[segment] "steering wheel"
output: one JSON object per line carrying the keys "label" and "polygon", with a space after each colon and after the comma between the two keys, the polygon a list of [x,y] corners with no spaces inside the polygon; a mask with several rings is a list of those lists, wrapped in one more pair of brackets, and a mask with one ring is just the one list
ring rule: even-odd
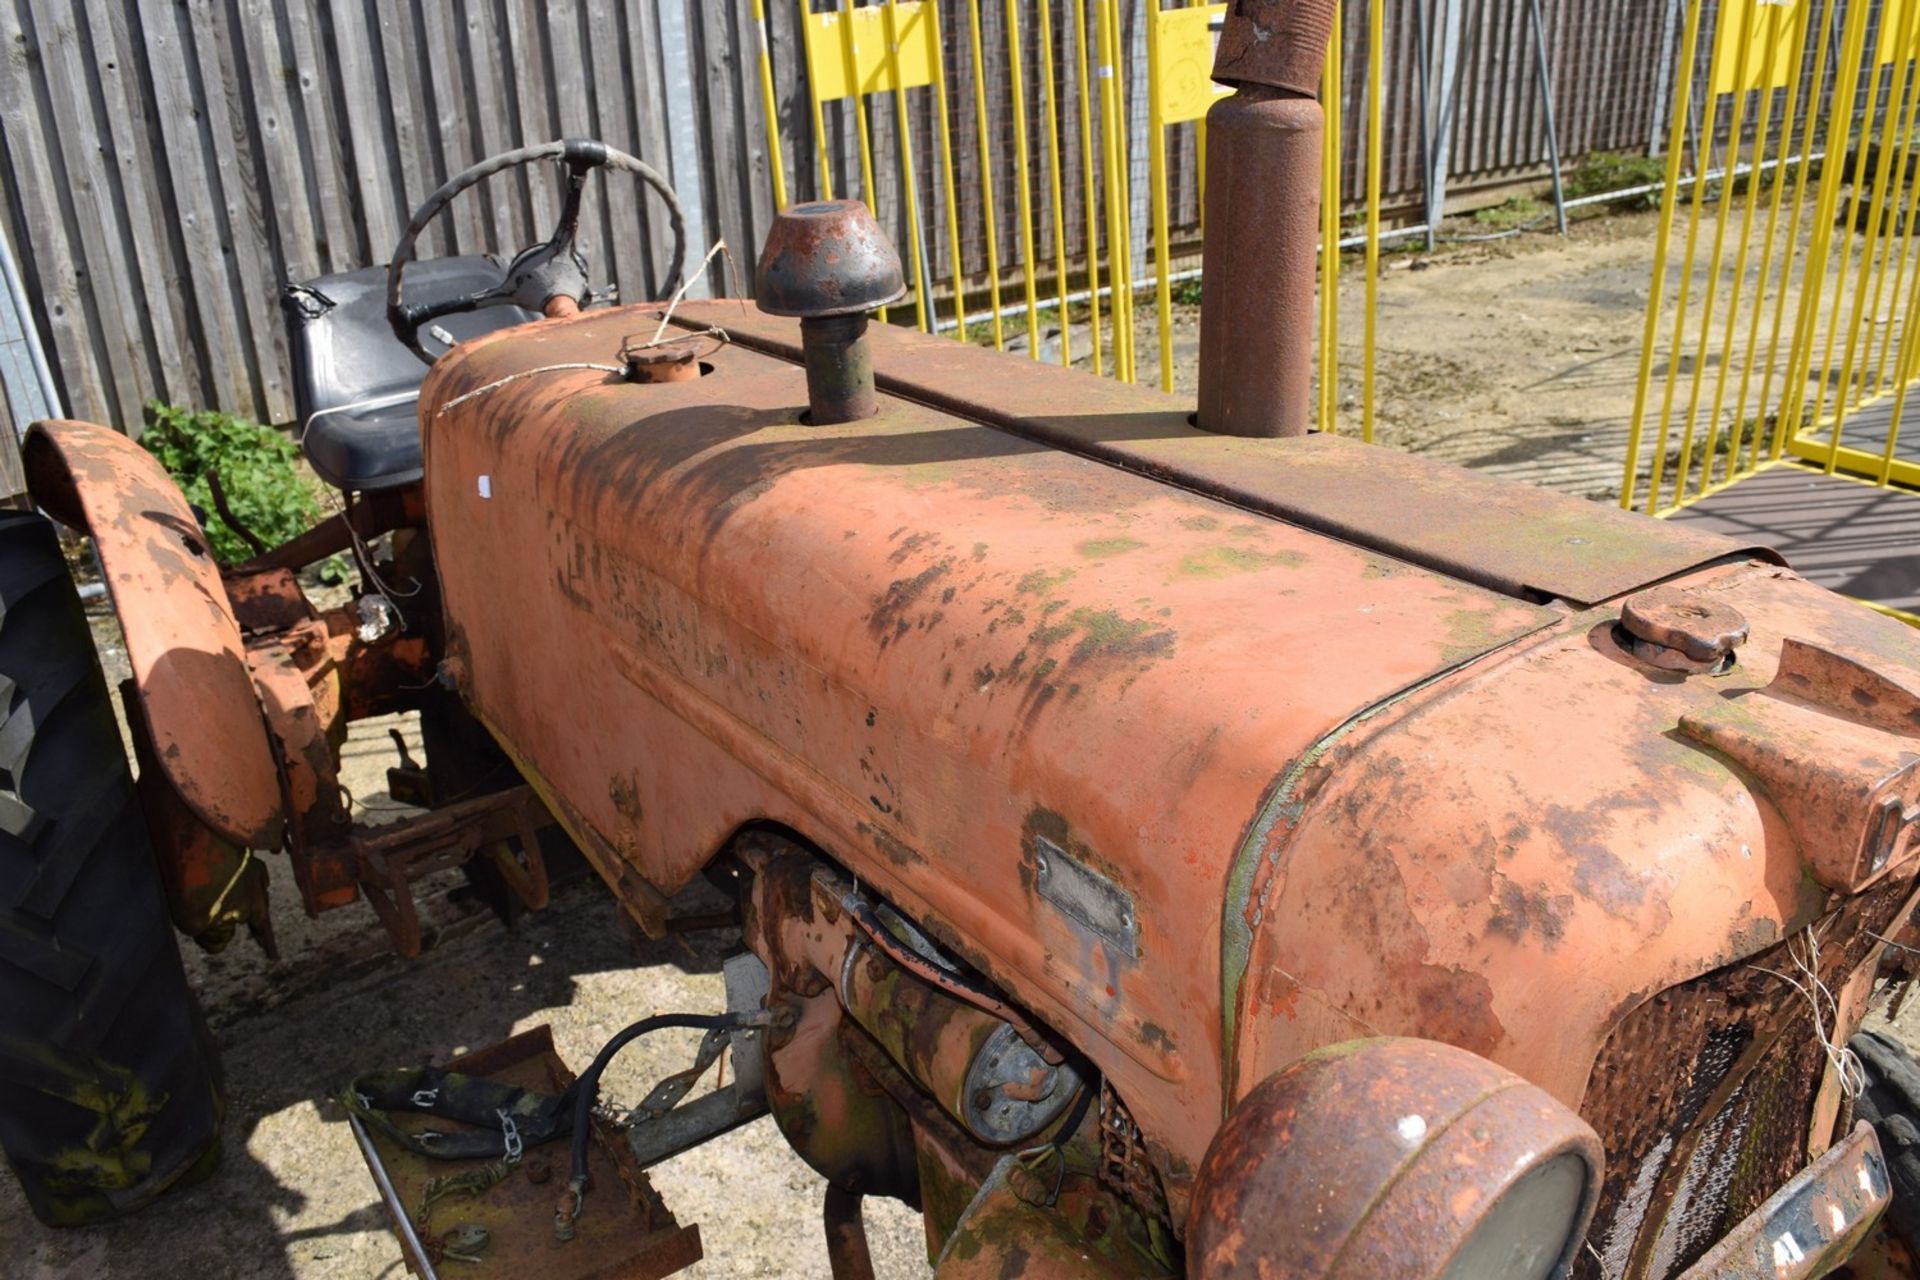
{"label": "steering wheel", "polygon": [[[593,139],[568,139],[501,152],[460,172],[432,193],[414,212],[390,260],[387,281],[387,317],[397,339],[429,366],[437,360],[419,344],[419,329],[439,318],[489,307],[510,305],[549,315],[572,314],[592,300],[585,259],[575,246],[583,189],[588,174],[601,167],[632,172],[654,189],[666,205],[673,239],[673,265],[663,293],[676,289],[686,267],[685,225],[675,192],[659,172],[633,156]],[[499,283],[468,295],[413,305],[401,299],[405,264],[414,260],[417,237],[455,197],[488,178],[508,169],[547,159],[561,160],[567,171],[567,186],[559,221],[548,241],[523,250],[512,260]]]}

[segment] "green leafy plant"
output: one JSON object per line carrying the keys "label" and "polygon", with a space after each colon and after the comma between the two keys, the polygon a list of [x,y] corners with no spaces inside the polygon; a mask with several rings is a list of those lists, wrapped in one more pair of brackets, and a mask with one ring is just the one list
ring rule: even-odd
{"label": "green leafy plant", "polygon": [[1499,204],[1478,210],[1471,216],[1478,225],[1504,230],[1524,228],[1545,218],[1549,210],[1547,206],[1529,197],[1516,195]]}
{"label": "green leafy plant", "polygon": [[[1582,157],[1565,176],[1564,185],[1565,195],[1570,199],[1630,190],[1664,182],[1665,159],[1630,153],[1592,152]],[[1608,203],[1620,208],[1651,208],[1659,205],[1658,193],[1641,193]]]}
{"label": "green leafy plant", "polygon": [[221,411],[189,409],[154,401],[147,403],[141,444],[160,461],[193,505],[206,514],[207,531],[214,554],[224,564],[246,560],[254,551],[217,513],[210,476],[215,473],[234,517],[264,543],[273,546],[307,529],[318,519],[319,506],[311,485],[299,474],[295,445],[275,429]]}

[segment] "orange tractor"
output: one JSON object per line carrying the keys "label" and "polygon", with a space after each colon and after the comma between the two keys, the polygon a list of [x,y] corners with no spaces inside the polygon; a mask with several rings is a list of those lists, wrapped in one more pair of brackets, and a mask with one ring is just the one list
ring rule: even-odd
{"label": "orange tractor", "polygon": [[[435,1070],[371,1071],[341,1092],[415,1272],[664,1276],[700,1252],[647,1185],[645,1167],[766,1112],[829,1185],[824,1215],[836,1276],[868,1274],[860,1198],[891,1195],[920,1209],[938,1276],[1526,1278],[1801,1277],[1908,1265],[1893,1234],[1853,1258],[1914,1170],[1911,1063],[1860,1028],[1920,893],[1920,635],[1805,582],[1772,554],[1306,430],[1319,78],[1332,5],[1244,0],[1228,13],[1212,124],[1201,405],[866,320],[902,292],[898,259],[862,205],[823,202],[781,214],[758,262],[756,301],[591,308],[573,217],[594,168],[645,166],[590,141],[531,148],[468,170],[420,209],[389,270],[315,282],[290,297],[307,452],[349,499],[344,514],[236,569],[214,564],[198,516],[140,448],[101,427],[39,423],[25,450],[33,497],[52,518],[92,536],[127,639],[137,790],[47,521],[0,519],[0,769],[1,1140],[42,1216],[71,1223],[134,1208],[205,1167],[219,1122],[213,1075],[166,925],[210,944],[266,926],[262,854],[282,851],[310,912],[367,900],[405,953],[422,944],[410,885],[456,864],[530,907],[545,901],[549,856],[578,850],[644,930],[670,928],[674,897],[703,876],[728,893],[744,947],[728,968],[728,1008],[640,1020],[574,1079],[534,1036]],[[562,163],[570,201],[553,238],[500,268],[472,258],[411,265],[413,235],[458,192],[511,163]],[[418,710],[428,759],[394,781],[426,814],[376,829],[349,820],[336,756],[349,721]],[[626,1043],[664,1025],[703,1029],[698,1067],[732,1053],[727,1087],[693,1097],[689,1071],[617,1118],[598,1094],[599,1072]],[[314,609],[294,571],[351,551],[363,585],[346,608]],[[462,1226],[437,1234],[415,1207],[457,1179]]]}

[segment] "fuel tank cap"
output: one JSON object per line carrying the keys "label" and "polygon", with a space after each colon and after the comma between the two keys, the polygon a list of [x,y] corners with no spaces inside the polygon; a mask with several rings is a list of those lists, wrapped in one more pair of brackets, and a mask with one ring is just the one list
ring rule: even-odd
{"label": "fuel tank cap", "polygon": [[1679,587],[1658,587],[1630,596],[1623,605],[1620,625],[1635,656],[1662,669],[1693,673],[1711,673],[1725,670],[1732,665],[1734,651],[1749,637],[1749,625],[1744,615],[1728,604]]}

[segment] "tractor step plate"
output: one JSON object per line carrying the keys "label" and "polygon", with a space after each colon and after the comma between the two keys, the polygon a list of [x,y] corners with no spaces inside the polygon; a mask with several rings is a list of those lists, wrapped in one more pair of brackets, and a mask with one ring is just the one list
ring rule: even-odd
{"label": "tractor step plate", "polygon": [[[430,1180],[488,1169],[487,1160],[438,1160],[416,1155],[350,1115],[351,1127],[390,1217],[409,1270],[424,1280],[445,1276],[471,1280],[537,1276],[544,1280],[586,1280],[590,1277],[654,1280],[676,1273],[703,1257],[698,1226],[680,1226],[631,1156],[624,1135],[596,1119],[589,1160],[590,1188],[570,1241],[555,1238],[556,1208],[567,1198],[568,1152],[564,1139],[529,1150],[505,1178],[482,1190],[442,1195],[432,1205],[423,1229],[421,1211]],[[575,1078],[556,1053],[548,1026],[541,1026],[448,1063],[448,1070],[552,1094],[564,1090]],[[427,1115],[395,1114],[394,1124],[409,1131],[446,1126],[451,1122]]]}

